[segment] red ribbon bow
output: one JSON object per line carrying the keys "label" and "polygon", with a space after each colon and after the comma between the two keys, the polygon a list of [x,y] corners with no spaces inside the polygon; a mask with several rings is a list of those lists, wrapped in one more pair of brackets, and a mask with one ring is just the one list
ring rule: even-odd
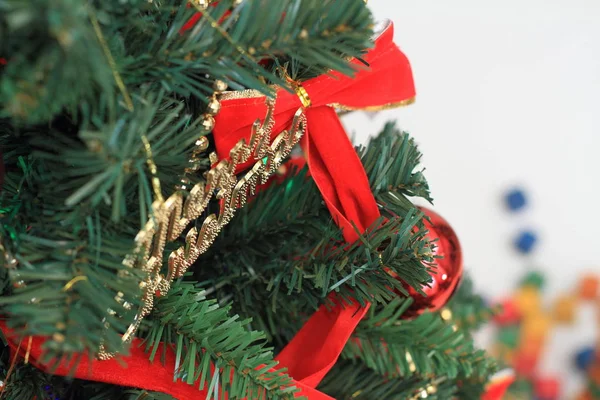
{"label": "red ribbon bow", "polygon": [[[389,23],[375,42],[375,47],[364,56],[368,68],[358,60],[351,62],[359,69],[354,78],[333,72],[302,83],[311,101],[311,105],[305,108],[307,128],[302,144],[311,173],[333,217],[342,230],[346,240],[351,243],[359,237],[355,228],[362,234],[380,215],[364,169],[338,117],[334,108],[376,110],[408,104],[414,99],[415,91],[410,66],[406,57],[393,42],[393,26]],[[315,388],[335,363],[354,330],[369,308],[355,304],[338,304],[331,309],[321,306],[278,356],[279,368],[285,368],[302,395],[312,400],[334,400]],[[174,383],[175,356],[170,346],[165,351],[165,363],[150,362],[146,353],[139,347],[141,343],[136,338],[133,342],[130,356],[106,361],[91,360],[84,355],[73,372],[70,365],[62,365],[52,372],[57,375],[72,375],[79,378],[167,393],[181,400],[207,398],[207,391],[180,381]],[[227,158],[232,147],[243,138],[249,139],[252,125],[258,115],[265,115],[265,97],[222,100],[222,108],[217,118],[214,136],[219,158]],[[284,90],[278,90],[274,115],[276,123],[272,131],[273,137],[289,126],[298,108],[304,106],[297,96]],[[47,365],[41,363],[43,337],[34,337],[27,349],[30,362],[40,368],[48,370]],[[20,339],[1,322],[0,327],[10,339],[11,348],[16,351]],[[239,172],[250,165],[239,165]],[[25,346],[20,346],[20,352],[25,352]]]}
{"label": "red ribbon bow", "polygon": [[[393,25],[389,23],[375,42],[375,47],[366,54],[364,61],[368,64],[368,68],[359,60],[352,61],[359,72],[352,78],[336,72],[311,79],[301,83],[312,103],[304,110],[307,120],[307,131],[301,141],[310,171],[334,219],[343,231],[345,239],[350,243],[359,238],[352,224],[362,233],[379,217],[379,210],[371,192],[369,182],[363,167],[336,113],[336,108],[348,109],[377,110],[408,104],[414,99],[415,92],[410,65],[407,58],[393,42]],[[230,150],[242,139],[249,141],[252,125],[258,115],[264,115],[266,110],[265,96],[222,100],[221,110],[217,116],[213,134],[219,159],[228,158]],[[295,113],[303,104],[297,95],[282,89],[277,91],[274,115],[275,123],[272,139],[290,125]],[[250,162],[238,167],[238,172],[252,166]]]}

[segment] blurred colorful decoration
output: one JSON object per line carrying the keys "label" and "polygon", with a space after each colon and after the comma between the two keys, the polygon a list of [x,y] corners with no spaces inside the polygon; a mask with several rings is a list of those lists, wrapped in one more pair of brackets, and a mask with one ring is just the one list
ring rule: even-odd
{"label": "blurred colorful decoration", "polygon": [[596,356],[596,349],[590,346],[582,349],[577,353],[575,359],[575,363],[578,369],[585,372],[590,368]]}
{"label": "blurred colorful decoration", "polygon": [[523,209],[527,204],[527,199],[523,190],[519,189],[513,189],[506,194],[505,199],[507,207],[512,211],[517,211]]}
{"label": "blurred colorful decoration", "polygon": [[541,400],[558,400],[560,395],[560,388],[561,384],[559,379],[555,377],[540,377],[535,380],[534,386],[535,398]]}
{"label": "blurred colorful decoration", "polygon": [[421,208],[425,215],[430,220],[425,219],[425,225],[429,232],[426,236],[435,244],[434,256],[439,257],[436,261],[437,267],[435,273],[431,275],[432,279],[428,286],[421,288],[426,295],[425,297],[412,288],[408,288],[410,295],[414,300],[412,304],[406,313],[409,318],[422,314],[425,310],[434,311],[438,311],[444,307],[456,289],[463,275],[463,263],[462,250],[457,235],[447,221],[438,214],[431,210],[426,208]]}
{"label": "blurred colorful decoration", "polygon": [[514,241],[515,248],[521,253],[526,254],[531,253],[535,246],[537,241],[537,235],[532,231],[526,230],[528,231],[523,231],[518,234]]}
{"label": "blurred colorful decoration", "polygon": [[[538,277],[539,272],[530,272],[523,279],[511,298],[503,300],[499,305],[499,311],[494,321],[498,327],[496,337],[495,354],[504,364],[513,368],[517,377],[509,389],[506,399],[560,400],[564,398],[561,394],[561,376],[543,376],[539,370],[539,360],[546,350],[546,341],[554,326],[560,324],[572,324],[576,318],[580,299],[597,302],[599,325],[600,329],[600,296],[596,290],[595,297],[591,297],[593,283],[598,279],[593,275],[587,275],[581,278],[576,293],[561,294],[554,302],[550,311],[543,306],[541,289],[544,276]],[[579,395],[578,400],[593,400],[600,399],[600,337],[596,346],[588,346],[579,350],[573,357],[573,366],[588,376],[588,387]]]}
{"label": "blurred colorful decoration", "polygon": [[[581,277],[575,290],[569,293],[562,293],[552,301],[550,310],[543,305],[543,290],[546,284],[544,273],[538,269],[526,272],[511,297],[501,300],[498,305],[499,310],[494,319],[497,329],[495,349],[496,355],[503,364],[513,368],[516,375],[508,390],[505,400],[558,400],[566,398],[561,392],[562,376],[544,376],[537,366],[546,349],[546,342],[554,326],[561,324],[572,324],[577,318],[579,306],[585,302],[594,301],[598,306],[598,343],[583,348],[573,355],[573,367],[587,375],[587,386],[576,400],[593,400],[600,399],[600,274],[589,274]],[[522,254],[527,255],[533,252],[538,239],[536,232],[527,230],[518,233],[514,240],[514,246]],[[525,192],[516,188],[505,195],[505,200],[509,210],[514,211],[524,208],[527,202]]]}
{"label": "blurred colorful decoration", "polygon": [[576,310],[578,304],[576,296],[572,295],[560,295],[556,300],[554,305],[553,314],[554,318],[557,323],[569,324],[574,322],[575,318]]}
{"label": "blurred colorful decoration", "polygon": [[587,300],[592,300],[596,299],[599,293],[600,281],[600,277],[590,274],[583,277],[584,278],[580,281],[579,290],[579,294],[582,299]]}
{"label": "blurred colorful decoration", "polygon": [[521,282],[521,286],[537,287],[540,291],[544,288],[545,282],[545,278],[542,272],[537,270],[533,270],[525,275]]}
{"label": "blurred colorful decoration", "polygon": [[499,305],[497,314],[495,315],[494,320],[497,324],[503,326],[517,324],[521,317],[521,315],[517,306],[513,299],[506,299]]}
{"label": "blurred colorful decoration", "polygon": [[533,286],[521,286],[516,292],[514,296],[514,301],[518,311],[520,315],[525,316],[530,316],[534,315],[540,311],[541,305],[541,295],[540,291],[537,287]]}

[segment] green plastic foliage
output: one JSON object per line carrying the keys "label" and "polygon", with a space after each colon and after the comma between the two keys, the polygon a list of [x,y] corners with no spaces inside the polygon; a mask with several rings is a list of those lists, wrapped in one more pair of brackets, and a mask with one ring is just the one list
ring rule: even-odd
{"label": "green plastic foliage", "polygon": [[[0,143],[7,172],[0,196],[0,236],[3,261],[15,256],[17,267],[4,263],[0,269],[0,306],[10,325],[26,335],[46,335],[45,357],[70,362],[85,352],[95,354],[102,342],[108,351],[127,352],[120,335],[132,321],[140,301],[140,283],[146,276],[123,265],[123,259],[133,251],[135,236],[152,215],[152,203],[156,200],[144,140],[149,142],[163,197],[171,195],[191,160],[196,140],[211,133],[201,127],[207,101],[213,94],[214,80],[224,80],[231,89],[255,89],[272,96],[273,85],[286,83],[276,71],[282,65],[293,78],[305,78],[335,70],[349,75],[355,72],[347,59],[361,56],[372,44],[372,17],[363,0],[246,0],[234,8],[234,0],[222,0],[207,9],[194,25],[186,25],[198,10],[182,0],[0,0],[0,56],[8,62],[0,67]],[[380,135],[358,151],[383,216],[352,245],[347,246],[305,169],[260,192],[236,217],[192,269],[197,286],[188,275],[162,297],[140,330],[151,359],[161,362],[158,342],[172,345],[178,357],[174,378],[194,383],[232,399],[291,399],[296,391],[287,375],[268,371],[276,365],[272,354],[282,348],[331,293],[373,304],[370,314],[360,325],[339,362],[321,387],[336,398],[406,399],[434,382],[437,390],[430,398],[477,398],[493,365],[472,343],[470,330],[486,318],[485,307],[470,290],[460,291],[451,304],[458,332],[433,313],[406,322],[401,315],[410,302],[407,287],[418,289],[429,281],[435,264],[419,210],[411,203],[414,196],[431,202],[428,185],[419,166],[421,155],[411,137],[388,124]],[[26,364],[16,363],[7,377],[12,361],[6,346],[1,349],[0,374],[5,383],[4,397],[11,400],[50,397],[102,400],[171,399],[167,395],[48,375]],[[210,167],[208,152],[200,154],[195,184]],[[415,361],[415,372],[406,362],[407,351]],[[183,238],[169,246],[181,246]],[[219,206],[210,203],[209,213]]]}
{"label": "green plastic foliage", "polygon": [[[139,300],[141,274],[127,270],[122,261],[133,249],[136,234],[152,215],[151,205],[157,197],[153,191],[144,139],[149,141],[164,197],[169,197],[190,161],[195,141],[208,133],[201,124],[206,99],[213,94],[213,81],[221,78],[233,88],[254,88],[270,94],[270,83],[284,83],[259,61],[281,56],[307,68],[353,73],[345,56],[359,56],[371,43],[372,16],[361,0],[344,1],[290,0],[277,2],[248,0],[233,9],[230,18],[223,18],[232,8],[234,0],[224,0],[208,10],[190,30],[181,29],[197,11],[183,1],[110,0],[102,1],[66,0],[0,0],[0,55],[8,62],[0,68],[0,140],[7,172],[0,199],[2,239],[18,261],[18,268],[3,271],[4,296],[0,300],[13,326],[27,334],[51,336],[46,348],[52,355],[69,357],[81,351],[97,352],[101,341],[113,351],[124,351],[119,336],[135,315],[122,304],[129,303],[135,311]],[[210,165],[207,153],[201,154],[197,182]]]}

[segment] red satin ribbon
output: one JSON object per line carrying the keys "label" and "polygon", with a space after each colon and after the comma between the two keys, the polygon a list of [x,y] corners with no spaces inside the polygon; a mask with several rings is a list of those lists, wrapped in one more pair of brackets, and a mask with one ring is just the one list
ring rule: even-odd
{"label": "red satin ribbon", "polygon": [[[357,231],[363,233],[380,215],[364,169],[332,105],[337,104],[354,109],[382,108],[411,100],[415,93],[410,65],[406,57],[393,42],[393,27],[390,23],[377,40],[374,48],[363,57],[369,67],[357,60],[352,62],[360,71],[352,78],[335,72],[302,82],[312,101],[312,106],[304,110],[307,118],[307,129],[302,144],[312,177],[315,181],[334,219],[341,229],[347,242],[352,243],[359,237]],[[335,363],[350,336],[370,306],[361,307],[356,303],[343,305],[338,303],[334,308],[320,307],[278,356],[279,368],[287,368],[295,386],[302,390],[299,394],[313,400],[333,400],[315,388]],[[181,400],[206,398],[207,392],[198,390],[198,386],[173,381],[175,357],[171,348],[167,348],[165,363],[149,362],[147,354],[139,346],[139,340],[134,340],[129,356],[120,358],[127,366],[116,360],[102,361],[90,360],[84,356],[74,371],[73,377],[167,393]],[[227,158],[230,150],[241,138],[249,139],[252,124],[258,115],[265,115],[265,98],[223,100],[214,131],[215,144],[220,158]],[[295,113],[301,104],[296,95],[280,89],[276,96],[274,137],[288,127]],[[29,352],[30,363],[44,370],[49,369],[39,362],[45,337],[34,337]],[[14,351],[18,341],[3,324],[0,328],[7,333]],[[70,368],[67,364],[52,372],[58,375],[67,375]],[[251,165],[239,166],[239,172]],[[22,345],[21,352],[27,351]]]}
{"label": "red satin ribbon", "polygon": [[[332,105],[339,105],[353,109],[372,109],[398,105],[414,98],[415,92],[410,65],[407,58],[393,42],[393,25],[390,23],[375,42],[375,47],[367,53],[364,59],[368,65],[368,69],[361,61],[355,60],[351,63],[359,70],[353,78],[334,72],[314,78],[302,83],[310,98],[312,105],[304,110],[308,123],[308,128],[302,142],[310,171],[334,219],[342,230],[346,241],[352,243],[359,237],[355,229],[362,233],[379,217],[379,210],[371,192],[369,182],[363,167]],[[265,97],[223,100],[221,110],[217,116],[215,128],[213,132],[217,153],[221,159],[229,157],[229,152],[237,142],[244,138],[249,141],[252,127],[257,115],[266,115]],[[274,116],[275,120],[272,139],[290,125],[295,113],[302,105],[297,95],[282,89],[277,92]],[[252,165],[250,161],[238,167],[238,173]]]}
{"label": "red satin ribbon", "polygon": [[[82,355],[74,369],[72,364],[60,363],[55,370],[51,368],[52,364],[42,363],[43,347],[46,338],[41,336],[31,337],[31,346],[28,337],[21,337],[7,327],[5,321],[0,321],[0,328],[7,338],[12,351],[18,351],[23,358],[29,352],[29,362],[40,370],[61,376],[71,376],[76,378],[165,393],[179,400],[198,399],[206,399],[208,395],[207,388],[199,391],[199,380],[191,385],[179,380],[173,381],[176,357],[172,346],[167,347],[163,353],[163,345],[159,346],[157,360],[151,363],[140,339],[135,338],[132,343],[129,355],[114,359],[102,361]],[[352,305],[338,306],[329,311],[323,306],[313,315],[297,335],[305,345],[303,357],[299,358],[295,350],[289,346],[276,357],[280,363],[277,369],[288,366],[288,375],[301,378],[293,380],[293,385],[301,390],[295,397],[304,396],[311,400],[335,400],[329,396],[318,391],[315,387],[329,370],[341,352],[346,342],[368,309],[352,303]],[[328,357],[310,357],[314,354],[322,354]],[[313,337],[316,330],[324,337]],[[158,360],[164,354],[164,363]]]}

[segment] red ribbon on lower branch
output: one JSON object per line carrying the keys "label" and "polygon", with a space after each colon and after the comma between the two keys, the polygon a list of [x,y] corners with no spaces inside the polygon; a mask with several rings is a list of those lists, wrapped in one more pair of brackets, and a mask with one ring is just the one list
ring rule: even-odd
{"label": "red ribbon on lower branch", "polygon": [[[20,336],[6,326],[5,321],[0,321],[0,328],[7,338],[12,351],[19,351],[22,357],[27,356],[30,363],[38,369],[60,376],[70,376],[81,379],[165,393],[179,400],[204,399],[208,397],[207,389],[199,390],[199,380],[191,385],[182,381],[173,381],[176,355],[172,347],[168,346],[163,353],[162,344],[156,354],[164,354],[164,362],[158,361],[151,362],[141,340],[136,338],[132,342],[129,355],[109,360],[103,361],[83,355],[79,358],[75,358],[77,362],[75,366],[71,363],[59,363],[54,370],[52,363],[42,363],[43,345],[47,338],[41,336],[29,337]],[[328,310],[324,304],[307,322],[296,337],[301,338],[305,347],[303,357],[299,358],[294,351],[285,350],[277,357],[280,362],[280,367],[285,364],[288,368],[288,375],[298,377],[291,383],[300,390],[296,397],[304,396],[312,400],[335,400],[315,389],[317,384],[331,367],[329,358],[310,356],[322,354],[323,341],[313,335],[314,329],[326,336],[328,352],[333,352],[339,355],[350,335],[368,310],[353,303]]]}

